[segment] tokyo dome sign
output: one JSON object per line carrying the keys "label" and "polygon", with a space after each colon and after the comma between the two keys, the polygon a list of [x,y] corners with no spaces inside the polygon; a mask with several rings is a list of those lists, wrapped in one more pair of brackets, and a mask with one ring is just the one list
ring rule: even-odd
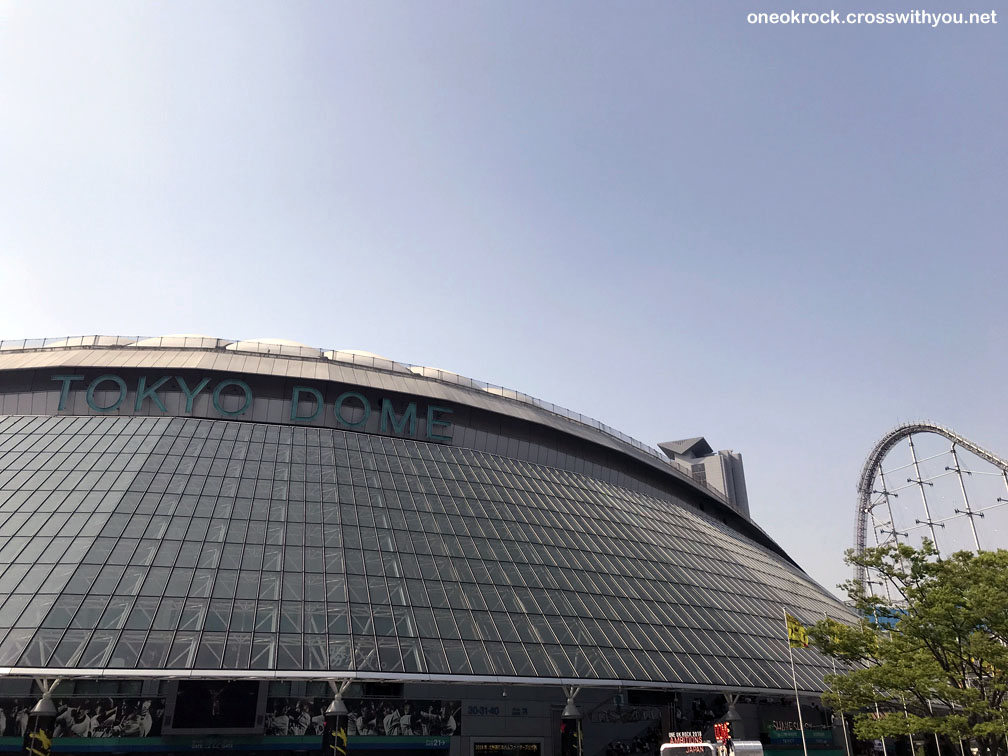
{"label": "tokyo dome sign", "polygon": [[[59,384],[58,412],[68,411],[72,395],[83,391],[85,404],[89,412],[119,414],[221,416],[239,419],[259,419],[260,412],[255,412],[257,399],[249,382],[235,377],[208,376],[186,377],[178,375],[124,377],[117,374],[107,373],[88,380],[83,375],[53,374],[50,379]],[[330,426],[349,429],[372,429],[384,433],[443,442],[451,441],[452,422],[448,418],[454,410],[429,403],[421,413],[416,401],[393,400],[384,396],[369,398],[357,390],[345,390],[329,399],[316,386],[294,385],[283,399],[283,409],[276,421]],[[425,421],[420,436],[418,418]]]}

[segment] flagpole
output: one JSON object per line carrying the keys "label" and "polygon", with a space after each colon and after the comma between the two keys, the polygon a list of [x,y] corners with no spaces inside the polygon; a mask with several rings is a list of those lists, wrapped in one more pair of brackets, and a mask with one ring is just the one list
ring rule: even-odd
{"label": "flagpole", "polygon": [[[851,752],[848,737],[845,718],[842,708],[840,710],[841,723],[843,731],[845,744],[845,748],[847,756],[851,756]],[[837,674],[837,670],[835,657],[831,657],[834,676]],[[825,610],[823,610],[824,619],[829,620],[829,618]],[[940,751],[938,756],[941,756]]]}
{"label": "flagpole", "polygon": [[781,608],[784,614],[786,639],[792,671],[792,676],[798,714],[798,720],[803,749],[804,756],[808,756],[808,753],[800,704],[798,693],[795,667],[788,623],[788,616],[785,608]]}

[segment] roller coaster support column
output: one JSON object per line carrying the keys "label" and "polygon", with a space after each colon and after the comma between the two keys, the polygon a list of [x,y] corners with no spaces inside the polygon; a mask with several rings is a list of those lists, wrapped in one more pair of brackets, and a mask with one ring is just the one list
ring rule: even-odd
{"label": "roller coaster support column", "polygon": [[[920,471],[913,441],[911,433],[908,438],[916,479],[907,478],[907,482],[917,483],[921,493],[925,515],[927,519],[924,521],[917,520],[918,524],[928,524],[935,547],[940,555],[936,534],[934,527],[935,524],[930,513],[924,486],[934,484],[924,481],[921,477]],[[941,527],[945,527],[942,523]]]}
{"label": "roller coaster support column", "polygon": [[964,484],[963,473],[957,456],[955,443],[951,447],[951,453],[954,463],[954,468],[950,468],[946,467],[946,470],[954,470],[957,474],[964,502],[965,510],[954,509],[956,514],[965,514],[969,520],[977,552],[982,550],[980,544],[974,518],[978,516],[982,518],[984,516],[982,512],[975,512],[971,509],[966,489]]}

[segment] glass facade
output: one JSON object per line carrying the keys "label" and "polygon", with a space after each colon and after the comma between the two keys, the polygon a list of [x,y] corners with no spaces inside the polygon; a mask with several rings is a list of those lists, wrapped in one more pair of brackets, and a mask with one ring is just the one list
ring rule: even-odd
{"label": "glass facade", "polygon": [[[824,615],[844,617],[844,608],[786,559],[719,520],[653,490],[634,490],[589,475],[461,446],[337,429],[187,417],[0,415],[0,671],[112,671],[162,677],[185,670],[238,676],[454,680],[588,681],[719,689],[788,690],[792,686],[782,607],[809,624]],[[809,649],[796,658],[799,689],[818,692],[831,665]]]}

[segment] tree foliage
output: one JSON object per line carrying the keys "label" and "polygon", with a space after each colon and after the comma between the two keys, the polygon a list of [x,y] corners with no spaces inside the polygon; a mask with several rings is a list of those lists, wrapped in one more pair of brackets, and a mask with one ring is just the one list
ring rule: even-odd
{"label": "tree foliage", "polygon": [[974,738],[981,754],[995,753],[1006,745],[1006,698],[1008,683],[1008,551],[960,552],[940,558],[932,543],[925,541],[921,549],[892,545],[867,550],[861,555],[847,554],[848,563],[866,567],[886,585],[882,596],[865,594],[856,580],[843,585],[864,619],[854,627],[825,619],[809,630],[811,639],[821,651],[845,664],[847,672],[826,678],[831,689],[823,697],[828,706],[855,713],[855,731],[860,738],[876,738],[894,735],[941,733],[954,740]]}

